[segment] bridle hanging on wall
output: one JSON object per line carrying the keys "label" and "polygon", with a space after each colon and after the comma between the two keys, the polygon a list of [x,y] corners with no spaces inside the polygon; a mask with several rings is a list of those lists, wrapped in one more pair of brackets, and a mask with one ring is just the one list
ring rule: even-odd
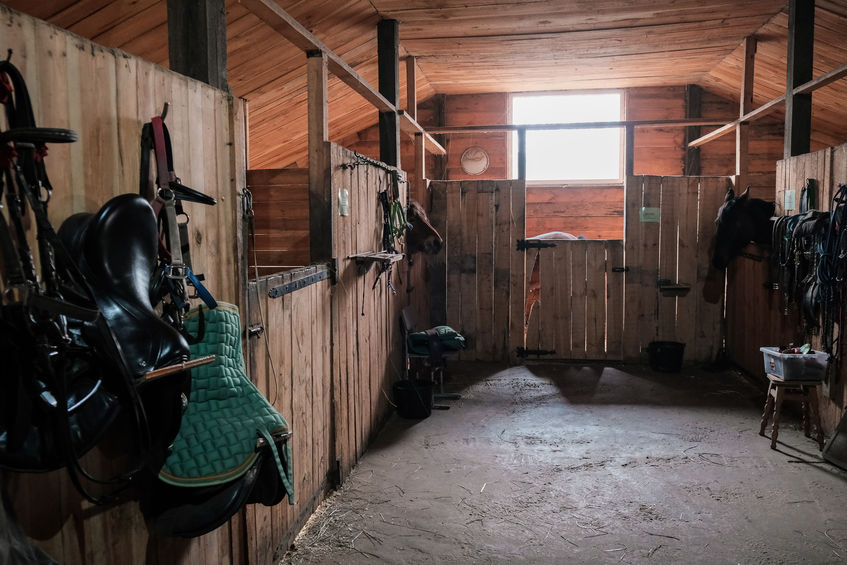
{"label": "bridle hanging on wall", "polygon": [[[391,178],[391,189],[382,190],[377,194],[383,213],[382,246],[385,253],[399,254],[397,246],[411,226],[407,221],[405,211],[400,200],[400,182],[405,183],[406,179],[398,169],[389,166],[360,154],[354,152],[355,160],[351,163],[345,163],[341,165],[342,169],[352,169],[365,164],[373,166],[387,172]],[[380,262],[380,270],[371,288],[375,289],[382,275],[386,273],[386,284],[396,296],[396,289],[392,280],[393,262]],[[364,309],[364,300],[362,300],[362,310],[361,315],[365,316]]]}
{"label": "bridle hanging on wall", "polygon": [[[173,154],[170,134],[164,122],[170,103],[166,103],[161,114],[143,125],[141,139],[140,178],[139,194],[147,198],[159,220],[160,227],[159,262],[151,284],[151,300],[155,303],[161,302],[163,306],[163,317],[193,344],[202,339],[203,323],[198,336],[189,336],[184,330],[183,318],[189,309],[189,298],[201,298],[208,308],[216,308],[216,301],[202,283],[205,276],[192,272],[188,226],[190,219],[183,206],[183,200],[211,206],[217,204],[215,199],[184,185],[174,170]],[[150,155],[152,151],[155,159],[156,182],[150,183]],[[193,286],[196,292],[190,295],[186,286]]]}

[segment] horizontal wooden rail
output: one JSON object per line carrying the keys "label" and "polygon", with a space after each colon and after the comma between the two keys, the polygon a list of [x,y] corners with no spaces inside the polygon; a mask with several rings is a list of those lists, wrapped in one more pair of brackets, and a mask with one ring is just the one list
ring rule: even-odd
{"label": "horizontal wooden rail", "polygon": [[396,111],[395,107],[337,55],[284,10],[273,0],[238,0],[263,22],[268,25],[293,44],[305,52],[320,50],[327,56],[328,70],[381,111],[391,112]]}
{"label": "horizontal wooden rail", "polygon": [[735,120],[726,124],[719,128],[690,142],[687,147],[697,147],[722,136],[735,130],[739,124],[750,122],[765,116],[776,110],[778,105],[784,103],[785,95],[782,95],[757,108]]}
{"label": "horizontal wooden rail", "polygon": [[399,124],[402,131],[413,136],[417,133],[424,135],[425,146],[428,151],[435,154],[446,155],[446,149],[434,139],[430,133],[424,130],[422,126],[409,114],[403,110],[399,110],[400,120]]}
{"label": "horizontal wooden rail", "polygon": [[427,128],[427,132],[434,134],[452,134],[485,133],[509,131],[530,130],[590,129],[640,127],[654,127],[658,128],[665,127],[710,126],[725,124],[725,120],[682,119],[677,120],[643,120],[592,122],[557,123],[539,124],[511,124],[489,125],[453,126]]}
{"label": "horizontal wooden rail", "polygon": [[[735,130],[739,124],[750,122],[765,116],[775,110],[778,105],[785,102],[785,95],[782,95],[733,121],[725,124],[719,128],[690,142],[687,147],[697,147]],[[847,64],[844,64],[820,76],[794,88],[793,93],[794,95],[812,92],[847,76]]]}
{"label": "horizontal wooden rail", "polygon": [[402,130],[413,137],[415,133],[424,133],[426,149],[432,153],[444,155],[447,151],[407,113],[399,110],[375,89],[342,59],[277,4],[275,0],[238,0],[262,21],[268,25],[293,44],[305,52],[320,51],[326,55],[328,71],[338,78],[381,112],[395,112],[400,114]]}
{"label": "horizontal wooden rail", "polygon": [[795,88],[792,92],[796,95],[814,91],[842,78],[847,76],[847,63],[834,69],[815,79],[809,81]]}

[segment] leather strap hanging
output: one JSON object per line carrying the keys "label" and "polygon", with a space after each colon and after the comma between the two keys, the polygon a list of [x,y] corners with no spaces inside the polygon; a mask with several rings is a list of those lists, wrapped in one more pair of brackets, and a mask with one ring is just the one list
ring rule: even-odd
{"label": "leather strap hanging", "polygon": [[[210,308],[216,307],[216,301],[202,283],[202,278],[191,271],[187,225],[179,222],[178,217],[185,214],[181,204],[183,200],[209,205],[216,205],[215,199],[183,185],[174,170],[172,143],[167,127],[164,122],[168,106],[166,105],[162,115],[153,117],[142,129],[141,152],[141,180],[140,193],[150,201],[155,213],[163,221],[164,237],[160,242],[160,259],[167,264],[164,273],[170,293],[179,310],[185,309],[188,297],[185,288],[186,281],[195,287],[196,295]],[[156,163],[156,173],[155,188],[151,195],[149,176],[151,150],[155,157]]]}

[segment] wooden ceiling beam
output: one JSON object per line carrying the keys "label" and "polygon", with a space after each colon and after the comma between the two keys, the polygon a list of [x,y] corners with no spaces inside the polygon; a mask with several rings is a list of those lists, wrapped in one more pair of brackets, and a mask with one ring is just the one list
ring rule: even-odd
{"label": "wooden ceiling beam", "polygon": [[325,54],[328,71],[337,77],[381,112],[394,112],[398,114],[400,129],[414,138],[414,133],[424,134],[426,149],[434,154],[445,155],[447,151],[412,118],[406,112],[399,110],[337,55],[284,10],[273,0],[237,0],[261,20],[293,44],[305,52],[320,51]]}
{"label": "wooden ceiling beam", "polygon": [[392,104],[328,47],[292,17],[273,0],[237,0],[246,7],[262,21],[304,52],[319,50],[325,53],[327,57],[328,70],[382,112],[396,111],[396,107]]}
{"label": "wooden ceiling beam", "polygon": [[[737,120],[727,123],[721,127],[689,143],[687,147],[697,147],[735,130],[739,123],[753,121],[771,113],[781,104],[785,102],[786,94],[773,99],[756,109],[742,116]],[[847,76],[847,62],[834,69],[793,89],[794,95],[809,93],[828,85]]]}

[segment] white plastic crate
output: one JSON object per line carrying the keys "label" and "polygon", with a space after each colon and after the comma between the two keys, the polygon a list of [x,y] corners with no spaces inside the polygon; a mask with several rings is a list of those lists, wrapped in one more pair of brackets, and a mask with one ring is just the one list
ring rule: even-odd
{"label": "white plastic crate", "polygon": [[780,353],[778,347],[761,347],[760,351],[764,354],[764,372],[775,375],[787,381],[792,380],[805,380],[814,381],[823,379],[826,371],[829,355],[824,352],[813,350],[807,354],[794,354]]}

